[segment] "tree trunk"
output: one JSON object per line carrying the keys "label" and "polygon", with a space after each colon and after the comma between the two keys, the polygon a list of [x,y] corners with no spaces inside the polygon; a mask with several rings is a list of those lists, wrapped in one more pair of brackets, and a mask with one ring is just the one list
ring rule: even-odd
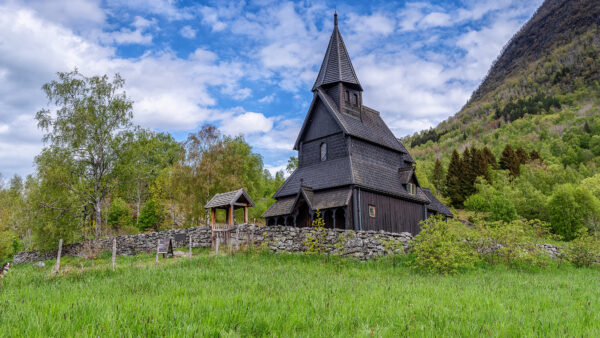
{"label": "tree trunk", "polygon": [[137,187],[137,191],[136,210],[136,224],[139,224],[140,211],[141,205],[141,191],[139,179],[136,186]]}
{"label": "tree trunk", "polygon": [[97,239],[101,238],[101,233],[102,217],[101,213],[102,205],[102,198],[97,198],[94,205],[95,221],[95,236]]}

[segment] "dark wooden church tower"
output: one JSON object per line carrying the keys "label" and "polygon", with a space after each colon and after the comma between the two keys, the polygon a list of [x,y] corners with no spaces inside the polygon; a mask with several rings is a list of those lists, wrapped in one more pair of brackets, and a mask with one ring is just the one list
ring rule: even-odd
{"label": "dark wooden church tower", "polygon": [[363,89],[357,77],[339,30],[335,13],[334,27],[324,59],[312,90],[314,96],[294,147],[298,152],[299,166],[283,184],[273,197],[277,200],[263,215],[268,225],[281,225],[302,227],[309,226],[316,210],[320,210],[327,227],[360,230],[379,230],[418,233],[420,221],[435,213],[452,216],[449,210],[427,190],[420,187],[414,171],[414,161],[406,149],[386,125],[377,111],[363,105]]}

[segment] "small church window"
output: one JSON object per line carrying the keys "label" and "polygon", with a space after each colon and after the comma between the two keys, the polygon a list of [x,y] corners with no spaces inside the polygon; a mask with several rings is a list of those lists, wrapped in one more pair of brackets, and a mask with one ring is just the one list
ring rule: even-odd
{"label": "small church window", "polygon": [[321,143],[320,150],[321,161],[323,161],[327,160],[327,147],[326,143]]}
{"label": "small church window", "polygon": [[412,183],[408,183],[407,188],[408,193],[412,195],[415,195],[416,193],[416,185]]}
{"label": "small church window", "polygon": [[358,96],[357,94],[353,94],[353,100],[352,104],[356,106],[358,105]]}
{"label": "small church window", "polygon": [[376,216],[376,209],[374,205],[369,205],[369,215],[371,218],[375,218]]}

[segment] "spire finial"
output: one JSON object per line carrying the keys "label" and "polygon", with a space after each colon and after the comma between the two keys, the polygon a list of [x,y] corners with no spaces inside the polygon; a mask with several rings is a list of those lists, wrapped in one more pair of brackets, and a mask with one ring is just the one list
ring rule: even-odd
{"label": "spire finial", "polygon": [[338,24],[338,17],[336,9],[334,12],[334,26],[337,26]]}

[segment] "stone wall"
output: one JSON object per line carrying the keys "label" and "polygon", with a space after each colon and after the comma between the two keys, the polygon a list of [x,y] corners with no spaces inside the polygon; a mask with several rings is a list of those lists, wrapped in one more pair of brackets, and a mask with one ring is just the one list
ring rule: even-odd
{"label": "stone wall", "polygon": [[[360,231],[356,232],[336,229],[326,229],[325,246],[327,251],[361,259],[367,259],[386,254],[386,248],[402,245],[405,249],[412,237],[409,233],[390,233],[370,231]],[[231,232],[230,245],[237,247],[245,244],[252,245],[260,245],[264,243],[274,252],[301,252],[305,250],[304,243],[307,237],[316,235],[313,228],[299,228],[279,226],[271,226],[267,227],[251,225],[239,225]],[[173,243],[175,247],[188,245],[190,235],[192,239],[192,247],[211,247],[211,231],[210,227],[203,226],[191,228],[170,230],[143,234],[116,237],[118,255],[134,255],[140,253],[150,253],[156,251],[158,239],[165,238],[174,238],[176,234],[186,234],[186,241]],[[62,255],[86,257],[102,251],[111,250],[113,238],[106,238],[98,240],[64,245]],[[57,250],[46,252],[31,251],[18,253],[13,257],[13,263],[17,264],[55,259],[57,254]]]}

